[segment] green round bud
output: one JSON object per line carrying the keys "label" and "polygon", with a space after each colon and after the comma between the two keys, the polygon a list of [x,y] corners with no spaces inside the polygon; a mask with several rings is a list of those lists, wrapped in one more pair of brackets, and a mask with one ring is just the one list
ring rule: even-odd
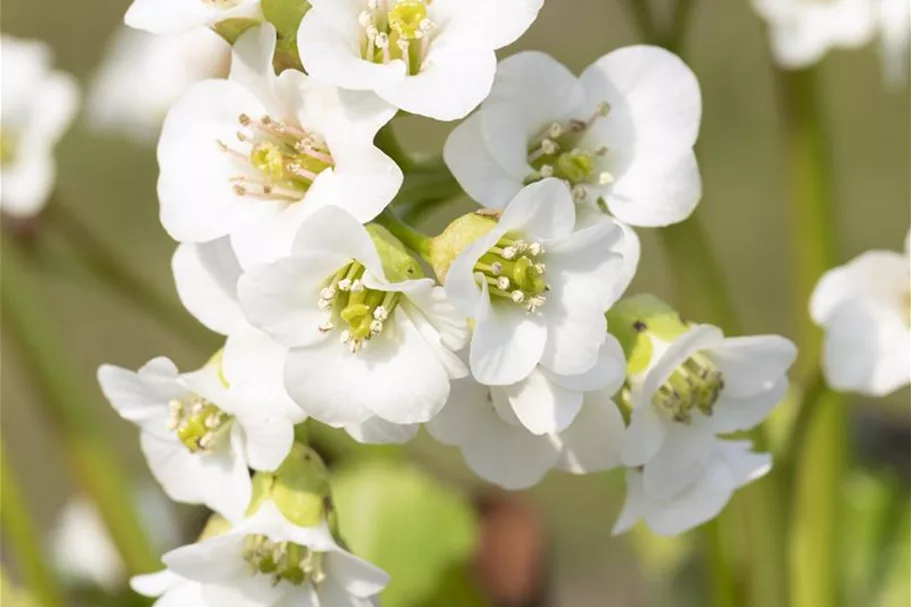
{"label": "green round bud", "polygon": [[318,454],[308,446],[296,442],[287,458],[277,470],[271,473],[261,472],[256,473],[253,478],[253,498],[246,514],[250,516],[256,512],[265,500],[272,500],[278,509],[290,522],[303,527],[315,526],[331,513],[331,489],[328,471]]}
{"label": "green round bud", "polygon": [[651,360],[653,348],[651,335],[668,342],[688,331],[688,327],[678,312],[662,300],[651,294],[643,294],[621,299],[606,314],[609,332],[617,338],[623,349],[628,362],[627,369],[628,374],[635,375],[645,370]]}
{"label": "green round bud", "polygon": [[386,278],[391,282],[397,282],[422,278],[426,276],[417,260],[409,253],[407,248],[386,228],[376,223],[370,223],[366,228],[373,241],[380,258]]}
{"label": "green round bud", "polygon": [[430,253],[430,262],[436,275],[441,282],[445,282],[446,276],[453,261],[473,242],[494,228],[497,223],[497,217],[485,212],[474,212],[462,216],[452,221],[440,235],[432,239]]}

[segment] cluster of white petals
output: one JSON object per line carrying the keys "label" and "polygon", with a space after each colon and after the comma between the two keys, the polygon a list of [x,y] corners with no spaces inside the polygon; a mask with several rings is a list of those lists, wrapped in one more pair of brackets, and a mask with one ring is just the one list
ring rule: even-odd
{"label": "cluster of white petals", "polygon": [[4,213],[19,217],[33,217],[43,209],[52,191],[56,177],[56,163],[53,157],[53,148],[68,128],[75,115],[78,104],[78,85],[70,75],[53,69],[51,49],[41,42],[4,35],[0,39],[0,62],[2,66],[2,91],[0,95],[0,113],[2,117],[2,133],[0,137],[0,181],[2,185],[0,208]]}
{"label": "cluster of white petals", "polygon": [[828,271],[817,283],[810,302],[810,314],[814,322],[824,329],[823,371],[828,385],[840,391],[855,392],[872,396],[883,396],[911,383],[911,269],[911,231],[905,239],[905,252],[875,250],[866,252],[844,265]]}

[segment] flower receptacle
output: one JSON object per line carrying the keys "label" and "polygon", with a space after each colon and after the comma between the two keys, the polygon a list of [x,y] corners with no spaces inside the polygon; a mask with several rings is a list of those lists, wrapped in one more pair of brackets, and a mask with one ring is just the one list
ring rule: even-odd
{"label": "flower receptacle", "polygon": [[430,254],[430,262],[436,275],[441,282],[445,282],[446,276],[453,261],[473,242],[494,228],[498,221],[489,214],[474,212],[462,216],[451,222],[441,234],[432,239]]}

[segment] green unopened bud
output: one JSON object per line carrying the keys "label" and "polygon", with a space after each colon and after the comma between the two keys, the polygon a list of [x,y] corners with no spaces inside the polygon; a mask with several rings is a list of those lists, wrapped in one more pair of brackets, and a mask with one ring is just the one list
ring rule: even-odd
{"label": "green unopened bud", "polygon": [[259,25],[262,21],[260,18],[234,18],[221,21],[215,24],[212,29],[232,46],[242,34],[251,28]]}
{"label": "green unopened bud", "polygon": [[254,514],[266,499],[273,501],[278,509],[290,522],[303,527],[315,526],[331,513],[331,491],[328,471],[318,454],[307,446],[296,443],[287,458],[277,470],[271,473],[259,472],[253,477],[253,498],[247,512],[248,516]]}
{"label": "green unopened bud", "polygon": [[375,245],[381,261],[386,278],[391,282],[400,282],[406,280],[424,278],[424,273],[420,265],[403,244],[388,230],[379,224],[371,223],[366,228]]}
{"label": "green unopened bud", "polygon": [[625,298],[615,304],[606,314],[608,325],[608,331],[616,337],[622,346],[628,362],[627,371],[631,376],[646,370],[652,357],[653,345],[652,336],[668,342],[686,332],[688,328],[677,311],[660,299],[649,293]]}
{"label": "green unopened bud", "polygon": [[481,213],[469,213],[458,218],[451,222],[443,232],[432,240],[430,252],[430,261],[434,271],[440,281],[444,282],[452,262],[472,243],[495,227],[497,223],[497,219],[489,214]]}
{"label": "green unopened bud", "polygon": [[300,69],[300,61],[297,46],[297,34],[302,18],[310,8],[310,3],[305,0],[262,0],[261,5],[262,11],[266,20],[276,27],[277,35],[277,42],[274,62],[276,68],[279,72],[286,68]]}

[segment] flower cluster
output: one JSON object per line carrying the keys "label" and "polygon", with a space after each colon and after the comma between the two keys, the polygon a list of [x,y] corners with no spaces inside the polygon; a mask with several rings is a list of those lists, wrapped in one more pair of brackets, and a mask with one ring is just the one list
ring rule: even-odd
{"label": "flower cluster", "polygon": [[[156,358],[136,372],[104,365],[98,372],[103,391],[121,416],[140,427],[142,447],[154,476],[173,500],[209,506],[219,516],[197,543],[165,554],[166,572],[133,580],[137,591],[187,605],[369,605],[386,581],[385,575],[343,549],[331,504],[331,482],[317,455],[295,437],[295,425],[319,423],[343,429],[360,442],[406,442],[424,425],[439,441],[457,446],[475,473],[508,489],[529,488],[553,468],[577,474],[625,467],[630,490],[617,532],[641,518],[658,533],[678,534],[716,516],[735,490],[768,471],[770,459],[727,435],[757,426],[784,396],[795,351],[789,341],[774,336],[727,338],[715,327],[684,321],[672,308],[651,296],[623,297],[636,272],[641,247],[634,227],[661,227],[685,220],[701,198],[701,180],[693,150],[702,113],[698,80],[678,57],[657,47],[635,46],[608,53],[577,77],[541,53],[519,53],[497,64],[494,51],[518,38],[533,22],[542,0],[313,0],[297,31],[301,70],[274,71],[278,30],[268,22],[248,29],[233,43],[230,77],[191,85],[167,113],[158,147],[160,212],[165,230],[179,243],[172,266],[181,301],[202,324],[225,337],[224,347],[198,370],[182,373],[166,358]],[[433,239],[400,221],[394,201],[404,190],[403,158],[374,142],[400,109],[442,121],[468,117],[448,136],[443,165],[420,170],[451,175],[483,208],[458,218]],[[261,19],[258,1],[206,1],[189,9],[183,2],[136,0],[127,15],[129,25],[159,33],[186,31],[238,18]]]}

